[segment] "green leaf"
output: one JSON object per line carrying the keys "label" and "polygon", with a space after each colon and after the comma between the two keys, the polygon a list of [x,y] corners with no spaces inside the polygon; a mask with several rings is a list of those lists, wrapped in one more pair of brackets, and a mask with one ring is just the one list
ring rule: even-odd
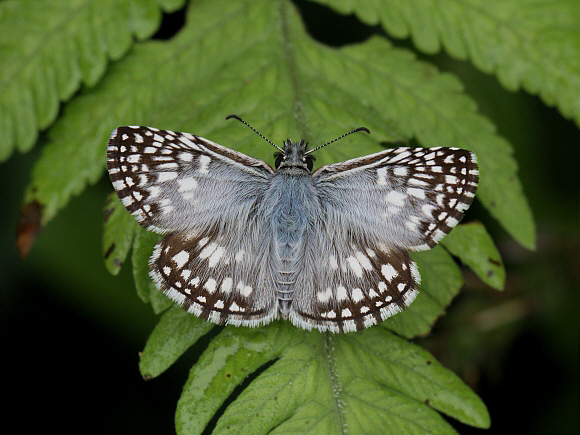
{"label": "green leaf", "polygon": [[[535,244],[533,219],[516,174],[516,165],[507,142],[495,134],[490,122],[475,113],[474,103],[461,92],[461,84],[449,74],[439,74],[432,66],[416,60],[409,51],[392,48],[386,41],[375,38],[365,43],[335,50],[313,44],[304,32],[297,16],[282,0],[276,8],[268,8],[264,2],[228,4],[218,15],[213,6],[201,1],[191,8],[190,15],[195,14],[196,25],[188,27],[168,43],[153,43],[140,45],[123,61],[117,63],[103,84],[69,104],[63,120],[52,131],[52,140],[37,164],[26,197],[27,201],[38,200],[43,206],[43,225],[68,201],[70,196],[98,178],[103,170],[103,156],[109,132],[119,124],[153,124],[170,129],[195,132],[254,156],[270,161],[271,150],[258,140],[250,130],[244,132],[238,124],[223,121],[223,116],[234,110],[259,127],[265,135],[280,143],[286,137],[299,135],[315,143],[320,143],[367,120],[374,134],[346,138],[341,146],[324,148],[319,154],[318,164],[380,151],[379,142],[402,136],[415,137],[426,146],[457,146],[472,149],[478,154],[481,170],[481,180],[478,197],[498,221],[524,246],[531,247]],[[290,45],[277,42],[279,30]],[[178,71],[191,71],[186,80]],[[232,52],[231,40],[239,41]],[[194,59],[208,59],[201,64]]]}
{"label": "green leaf", "polygon": [[215,325],[194,316],[179,307],[173,307],[164,313],[149,338],[140,358],[139,366],[142,376],[146,379],[154,378],[163,372],[172,364],[190,347],[201,337],[210,331]]}
{"label": "green leaf", "polygon": [[118,274],[125,259],[131,247],[137,224],[135,220],[122,204],[116,194],[113,193],[108,196],[104,211],[103,253],[105,265],[110,273],[114,275]]}
{"label": "green leaf", "polygon": [[458,257],[478,275],[485,283],[498,290],[503,290],[505,282],[505,271],[501,257],[494,244],[493,241],[481,223],[475,222],[457,226],[450,234],[443,239],[442,243],[449,252]]}
{"label": "green leaf", "polygon": [[435,410],[442,412],[465,423],[479,427],[489,427],[489,418],[483,402],[450,371],[444,368],[427,352],[380,328],[372,328],[359,333],[337,335],[293,330],[283,324],[265,328],[260,332],[243,330],[233,333],[227,328],[217,336],[192,370],[178,406],[177,427],[180,434],[200,433],[213,415],[241,381],[269,361],[276,361],[256,376],[226,410],[218,422],[213,434],[248,433],[285,433],[292,432],[325,434],[348,433],[375,433],[378,428],[385,433],[421,433],[446,434],[455,432]]}
{"label": "green leaf", "polygon": [[151,303],[155,313],[159,313],[165,310],[174,303],[160,291],[156,287],[152,279],[149,274],[150,269],[149,262],[154,247],[162,237],[158,234],[147,231],[139,226],[134,239],[132,260],[133,266],[133,274],[137,292],[138,295],[143,302]]}
{"label": "green leaf", "polygon": [[[35,168],[25,199],[42,204],[42,224],[46,224],[74,195],[98,180],[105,170],[105,152],[110,131],[120,125],[142,124],[197,134],[272,163],[272,148],[241,124],[223,119],[232,112],[243,117],[278,144],[288,137],[320,144],[362,124],[372,129],[372,135],[353,135],[317,153],[319,165],[384,150],[383,142],[395,139],[416,139],[425,146],[456,146],[476,151],[481,169],[480,202],[517,240],[528,247],[534,244],[533,221],[518,179],[510,145],[495,133],[493,126],[481,116],[455,76],[440,73],[428,63],[417,60],[409,50],[393,48],[385,39],[376,37],[359,44],[333,49],[314,42],[306,33],[294,6],[288,0],[222,1],[199,0],[190,4],[186,26],[170,41],[140,43],[123,59],[111,65],[101,83],[78,94],[64,109],[61,118],[49,132],[50,139]],[[226,327],[214,338],[193,367],[179,403],[176,420],[179,433],[200,433],[226,409],[216,425],[216,433],[255,428],[258,433],[309,430],[313,433],[332,432],[336,429],[356,433],[370,432],[373,427],[389,427],[396,433],[449,433],[453,431],[437,411],[481,428],[490,424],[482,402],[452,374],[441,367],[429,354],[390,332],[409,338],[426,334],[462,286],[460,271],[448,252],[441,248],[414,254],[423,279],[420,295],[410,308],[379,326],[363,332],[337,336],[301,331],[283,320],[258,329]],[[141,362],[143,376],[154,377],[166,369],[214,326],[173,307],[167,311],[147,343]],[[148,260],[158,236],[139,229],[134,240],[133,260],[136,285],[142,299],[153,303],[156,312],[168,307],[167,299],[155,289],[148,274]],[[478,247],[478,255],[488,251],[477,233],[466,234]],[[451,252],[466,260],[469,246],[462,245]]]}
{"label": "green leaf", "polygon": [[298,331],[287,322],[276,322],[267,327],[254,329],[242,327],[227,327],[217,336],[213,339],[207,349],[192,368],[181,397],[179,401],[176,416],[176,424],[177,432],[181,434],[194,434],[201,433],[212,417],[238,384],[242,382],[246,377],[277,357],[280,353],[292,343],[303,338],[303,331]]}
{"label": "green leaf", "polygon": [[430,331],[437,318],[444,314],[446,308],[453,298],[457,295],[463,284],[463,280],[459,269],[449,254],[442,247],[438,246],[430,251],[413,253],[412,257],[418,264],[422,280],[420,288],[420,293],[416,300],[399,315],[388,318],[381,326],[385,327],[406,338],[427,335]]}
{"label": "green leaf", "polygon": [[10,1],[0,2],[0,104],[0,161],[7,159],[15,147],[21,151],[28,151],[36,141],[38,130],[48,127],[57,117],[60,102],[68,100],[82,83],[93,87],[104,74],[109,59],[119,59],[131,48],[134,36],[143,40],[155,32],[161,21],[161,8],[167,11],[174,10],[183,4],[184,0],[76,0]]}
{"label": "green leaf", "polygon": [[[511,156],[512,151],[507,141],[495,134],[493,126],[485,118],[475,113],[475,103],[461,92],[462,87],[459,81],[449,74],[440,74],[430,65],[416,61],[411,53],[403,50],[395,49],[379,38],[374,38],[363,44],[346,47],[341,51],[342,62],[328,65],[333,68],[334,74],[324,64],[323,76],[337,86],[348,86],[339,81],[338,77],[348,76],[350,88],[357,88],[359,100],[363,99],[375,107],[381,107],[385,116],[395,118],[404,134],[415,136],[423,146],[454,146],[471,150],[477,153],[480,169],[480,180],[477,197],[489,211],[519,243],[530,248],[535,245],[535,230],[531,212],[516,174],[517,165]],[[355,67],[367,69],[364,73],[354,74]]]}
{"label": "green leaf", "polygon": [[406,38],[410,36],[418,49],[431,54],[438,52],[442,46],[451,56],[462,60],[469,59],[475,67],[487,73],[495,74],[503,87],[514,91],[522,87],[532,94],[538,94],[547,105],[556,105],[563,115],[573,119],[580,126],[580,31],[580,3],[576,0],[551,0],[538,2],[533,0],[488,1],[483,0],[459,2],[452,0],[380,0],[372,2],[345,0],[315,0],[345,14],[354,13],[364,22],[370,25],[381,24],[387,32],[397,38]]}

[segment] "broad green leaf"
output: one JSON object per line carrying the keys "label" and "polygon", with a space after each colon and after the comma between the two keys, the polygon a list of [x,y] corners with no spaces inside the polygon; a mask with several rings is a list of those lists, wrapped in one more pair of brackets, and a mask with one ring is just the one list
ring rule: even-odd
{"label": "broad green leaf", "polygon": [[137,223],[133,217],[125,208],[118,198],[116,194],[113,193],[108,196],[104,211],[103,253],[105,265],[111,274],[117,275],[131,247]]}
{"label": "broad green leaf", "polygon": [[179,307],[174,306],[164,313],[149,338],[145,347],[140,357],[139,367],[142,375],[145,379],[150,379],[156,377],[164,371],[172,364],[191,346],[201,337],[211,330],[215,325],[192,315]]}
{"label": "broad green leaf", "polygon": [[119,59],[128,51],[133,42],[133,37],[144,40],[155,32],[161,22],[161,9],[168,11],[175,10],[183,4],[184,0],[35,0],[8,0],[0,3],[0,116],[0,161],[7,159],[15,147],[21,151],[28,151],[33,145],[37,137],[38,130],[48,127],[56,118],[59,108],[59,103],[70,98],[81,85],[94,86],[104,73],[109,59]]}
{"label": "broad green leaf", "polygon": [[[474,102],[463,94],[460,82],[451,74],[439,74],[433,66],[415,60],[412,54],[403,50],[395,49],[379,38],[373,38],[364,44],[349,46],[341,50],[341,56],[334,62],[321,62],[321,55],[313,58],[321,75],[336,85],[358,90],[357,98],[373,106],[381,108],[385,116],[396,119],[403,134],[415,136],[421,144],[427,146],[453,146],[469,149],[476,152],[480,168],[480,180],[477,197],[491,213],[518,242],[530,248],[535,245],[535,230],[530,209],[516,174],[517,164],[511,155],[512,151],[507,141],[496,135],[490,122],[476,113]],[[349,80],[348,85],[343,82],[345,75]]]}
{"label": "broad green leaf", "polygon": [[[186,26],[171,41],[139,43],[125,58],[111,65],[101,83],[80,93],[64,108],[63,115],[50,131],[50,140],[34,170],[26,201],[38,200],[43,206],[43,224],[47,223],[72,197],[104,174],[106,144],[111,130],[120,125],[139,124],[195,133],[271,163],[273,148],[240,123],[223,119],[230,113],[237,113],[278,144],[288,137],[320,144],[362,124],[373,133],[353,135],[317,153],[318,165],[360,156],[384,149],[382,142],[399,139],[416,139],[424,146],[458,146],[476,151],[481,166],[481,184],[477,198],[520,243],[533,245],[533,222],[518,180],[509,144],[495,133],[489,121],[476,113],[473,101],[464,94],[459,80],[420,61],[408,50],[393,48],[386,40],[377,37],[363,43],[336,49],[321,46],[307,35],[293,3],[286,0],[224,1],[201,0],[190,3]],[[441,367],[430,355],[391,333],[389,329],[406,338],[426,334],[463,284],[459,270],[449,254],[441,247],[414,255],[423,278],[420,296],[410,308],[379,326],[363,332],[338,336],[302,331],[283,320],[258,329],[225,327],[211,342],[192,369],[179,404],[176,418],[178,433],[200,433],[226,403],[227,409],[216,424],[216,433],[236,431],[242,434],[247,427],[280,432],[310,429],[311,433],[334,433],[334,429],[356,433],[372,432],[372,427],[388,427],[398,433],[453,433],[451,428],[436,411],[481,428],[490,424],[483,404],[453,375]],[[141,363],[141,372],[149,378],[162,372],[213,326],[173,307],[166,313],[147,344]],[[156,311],[167,307],[165,298],[154,287],[148,275],[148,260],[158,236],[138,229],[133,252],[135,278],[140,296],[146,301],[163,298],[154,304]],[[249,374],[254,376],[236,390]],[[242,398],[232,397],[242,388]]]}
{"label": "broad green leaf", "polygon": [[52,139],[34,170],[26,201],[38,200],[43,206],[43,225],[48,222],[70,197],[102,174],[104,149],[109,132],[120,124],[152,124],[160,127],[197,133],[256,157],[271,160],[272,150],[249,130],[232,121],[226,123],[223,118],[232,111],[252,121],[263,133],[279,143],[287,137],[304,137],[312,143],[321,143],[361,123],[373,129],[372,134],[345,138],[341,145],[323,149],[318,155],[318,165],[380,150],[378,142],[403,136],[416,138],[424,145],[458,146],[474,150],[478,155],[481,168],[481,180],[478,197],[488,209],[517,240],[526,246],[534,245],[534,226],[527,202],[522,193],[510,147],[506,141],[495,134],[490,123],[475,112],[474,102],[461,93],[461,84],[449,74],[439,74],[432,66],[416,60],[409,51],[392,48],[386,41],[375,38],[365,43],[334,50],[315,44],[307,37],[292,6],[281,0],[275,6],[261,1],[226,3],[218,14],[215,3],[197,2],[190,8],[189,20],[196,20],[170,42],[141,44],[125,59],[115,64],[104,83],[67,105],[65,115],[52,131]]}
{"label": "broad green leaf", "polygon": [[422,280],[419,294],[415,301],[400,314],[387,319],[381,326],[385,327],[406,338],[427,335],[430,331],[437,318],[444,314],[446,308],[450,303],[453,297],[457,295],[463,284],[463,280],[459,269],[449,254],[442,248],[438,246],[428,252],[417,252],[412,254],[413,259],[417,262]]}
{"label": "broad green leaf", "polygon": [[451,372],[443,367],[427,352],[380,328],[372,328],[363,332],[342,335],[324,334],[317,332],[293,331],[284,325],[276,326],[266,335],[248,331],[254,336],[250,341],[246,333],[230,333],[227,328],[214,339],[192,370],[179,404],[177,427],[180,434],[199,434],[213,415],[241,381],[269,361],[275,361],[255,378],[228,407],[217,423],[214,434],[248,433],[260,434],[293,432],[325,434],[385,433],[423,433],[442,434],[456,433],[435,410],[442,412],[465,423],[480,427],[489,427],[489,418],[483,402]]}
{"label": "broad green leaf", "polygon": [[530,93],[539,95],[548,106],[556,105],[563,115],[573,119],[580,125],[580,5],[577,0],[503,0],[499,1],[477,0],[462,1],[448,0],[377,0],[373,2],[350,0],[315,0],[344,13],[354,13],[364,22],[370,25],[381,24],[387,32],[397,38],[406,38],[410,36],[418,49],[427,53],[437,53],[442,46],[451,56],[462,60],[469,59],[475,67],[487,73],[495,74],[502,85],[509,90],[516,90],[522,87]]}
{"label": "broad green leaf", "polygon": [[176,416],[176,424],[177,432],[181,434],[200,434],[222,404],[239,384],[248,376],[265,364],[275,359],[283,350],[293,343],[303,338],[303,331],[299,331],[287,322],[276,322],[264,328],[227,327],[217,336],[213,340],[197,362],[192,368],[181,397],[179,401]]}
{"label": "broad green leaf", "polygon": [[139,226],[136,232],[133,247],[132,264],[133,262],[133,273],[137,294],[143,302],[151,303],[155,313],[159,313],[163,311],[173,304],[171,300],[158,290],[149,274],[150,269],[149,262],[154,246],[158,243],[161,238],[159,235],[145,230]]}
{"label": "broad green leaf", "polygon": [[444,238],[442,242],[446,249],[454,255],[460,258],[462,262],[468,266],[487,284],[499,290],[503,289],[505,281],[505,271],[500,255],[495,246],[491,238],[481,223],[475,222],[457,226],[449,235]]}

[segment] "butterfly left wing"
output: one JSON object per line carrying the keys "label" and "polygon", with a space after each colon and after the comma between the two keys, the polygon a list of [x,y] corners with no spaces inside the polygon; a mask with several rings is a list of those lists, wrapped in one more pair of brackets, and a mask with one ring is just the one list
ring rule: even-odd
{"label": "butterfly left wing", "polygon": [[205,228],[213,225],[230,226],[241,222],[238,216],[245,213],[254,205],[255,199],[265,192],[274,170],[262,161],[232,150],[195,135],[147,127],[120,127],[113,131],[107,151],[107,167],[113,185],[123,204],[146,229],[165,234],[176,231]]}
{"label": "butterfly left wing", "polygon": [[231,324],[239,326],[257,326],[268,323],[278,317],[278,304],[274,286],[272,285],[268,259],[268,245],[263,242],[269,236],[261,232],[254,219],[250,218],[247,228],[242,232],[231,232],[226,229],[220,230],[213,228],[200,232],[184,232],[168,234],[156,247],[150,260],[151,275],[159,288],[168,296],[188,311],[204,319],[220,324]]}
{"label": "butterfly left wing", "polygon": [[269,322],[277,316],[277,300],[273,286],[267,279],[267,251],[264,242],[269,236],[257,220],[255,209],[268,188],[274,170],[266,163],[194,135],[147,127],[120,127],[112,133],[107,152],[107,166],[112,183],[124,205],[146,229],[165,234],[165,238],[156,246],[150,261],[151,275],[160,289],[190,312],[216,323],[255,326]]}
{"label": "butterfly left wing", "polygon": [[320,218],[314,220],[307,238],[309,245],[306,252],[320,252],[320,257],[314,261],[305,261],[301,279],[297,282],[290,317],[295,324],[304,328],[345,332],[362,329],[380,322],[411,304],[418,294],[420,277],[416,264],[409,256],[408,250],[423,250],[432,248],[457,224],[472,201],[476,191],[479,175],[475,153],[457,148],[396,148],[372,155],[322,167],[312,175],[321,205]]}

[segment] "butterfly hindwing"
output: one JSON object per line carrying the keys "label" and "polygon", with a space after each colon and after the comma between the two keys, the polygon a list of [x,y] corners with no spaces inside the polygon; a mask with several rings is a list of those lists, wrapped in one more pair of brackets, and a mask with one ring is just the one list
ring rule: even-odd
{"label": "butterfly hindwing", "polygon": [[259,237],[254,237],[246,232],[234,235],[228,232],[222,233],[213,228],[207,231],[196,233],[192,231],[169,234],[157,245],[150,260],[151,276],[160,288],[172,299],[189,311],[200,317],[219,324],[229,324],[249,326],[256,326],[267,323],[278,316],[276,295],[266,270],[268,250]]}
{"label": "butterfly hindwing", "polygon": [[334,241],[340,240],[341,231],[331,234],[318,234],[311,237],[312,248],[325,253],[315,262],[306,263],[301,279],[297,282],[290,315],[291,321],[296,325],[307,329],[316,328],[322,331],[345,332],[360,330],[381,322],[410,305],[418,294],[421,279],[416,264],[410,257],[408,251],[395,247],[379,246],[375,244],[352,240],[343,246]]}
{"label": "butterfly hindwing", "polygon": [[381,322],[411,304],[417,295],[421,279],[416,264],[410,257],[408,250],[423,250],[432,248],[457,224],[473,200],[479,177],[475,154],[458,148],[404,148],[389,150],[368,156],[322,167],[313,176],[318,196],[321,200],[320,219],[309,234],[307,251],[321,252],[320,260],[304,263],[304,275],[317,284],[309,285],[306,278],[297,283],[293,300],[292,321],[299,326],[342,332],[362,329]]}
{"label": "butterfly hindwing", "polygon": [[260,282],[264,275],[256,265],[268,264],[263,247],[264,234],[258,234],[261,227],[251,222],[251,211],[263,195],[274,172],[270,166],[261,161],[221,146],[198,136],[147,127],[119,127],[111,136],[107,153],[107,164],[111,180],[123,204],[137,219],[144,228],[167,235],[156,247],[150,261],[151,275],[156,283],[168,296],[194,314],[216,323],[254,326],[268,322],[277,315],[276,299],[272,286]]}

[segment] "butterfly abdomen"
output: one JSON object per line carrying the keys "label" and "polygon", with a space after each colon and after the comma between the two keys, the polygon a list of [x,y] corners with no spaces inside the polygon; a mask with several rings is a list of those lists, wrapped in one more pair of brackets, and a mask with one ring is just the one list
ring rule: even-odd
{"label": "butterfly abdomen", "polygon": [[300,175],[277,174],[272,178],[271,193],[270,198],[275,198],[271,211],[271,223],[274,236],[272,240],[272,262],[271,269],[278,298],[280,316],[286,317],[290,310],[299,273],[303,267],[306,238],[312,207],[310,203],[317,200],[313,190],[311,178],[308,174]]}

